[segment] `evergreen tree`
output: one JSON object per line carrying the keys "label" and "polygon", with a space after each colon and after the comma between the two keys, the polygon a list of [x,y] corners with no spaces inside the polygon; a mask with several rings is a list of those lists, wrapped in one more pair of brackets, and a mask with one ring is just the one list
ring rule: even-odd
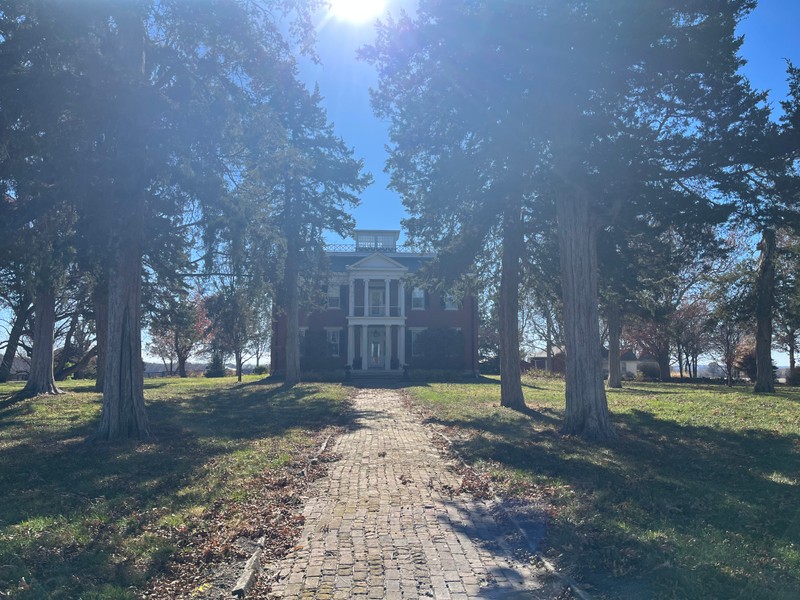
{"label": "evergreen tree", "polygon": [[[737,72],[740,64],[735,26],[752,4],[747,0],[725,2],[687,0],[666,6],[629,0],[615,3],[550,0],[527,2],[441,2],[422,0],[416,19],[406,16],[381,26],[376,44],[365,53],[379,68],[381,80],[373,100],[380,116],[391,118],[391,177],[412,215],[424,216],[415,229],[437,238],[436,230],[453,232],[463,239],[484,239],[488,225],[513,224],[522,208],[545,198],[555,203],[557,222],[567,358],[565,431],[596,439],[613,437],[601,375],[598,316],[597,237],[621,201],[635,214],[646,214],[680,199],[679,210],[700,213],[711,208],[705,191],[719,187],[733,161],[731,134],[758,101]],[[651,188],[649,195],[631,194],[631,182]]]}

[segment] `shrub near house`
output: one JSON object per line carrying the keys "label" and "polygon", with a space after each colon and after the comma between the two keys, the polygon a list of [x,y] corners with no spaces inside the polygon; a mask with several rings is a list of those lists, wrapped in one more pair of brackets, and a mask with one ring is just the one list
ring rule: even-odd
{"label": "shrub near house", "polygon": [[335,353],[331,349],[331,344],[324,330],[308,330],[304,335],[301,341],[302,345],[301,354],[301,369],[303,372],[314,371],[328,371],[344,368],[346,359],[340,355],[337,348]]}
{"label": "shrub near house", "polygon": [[414,341],[414,354],[410,366],[414,369],[430,369],[456,371],[460,371],[465,368],[464,357],[465,339],[462,331],[450,328],[430,328],[420,332]]}

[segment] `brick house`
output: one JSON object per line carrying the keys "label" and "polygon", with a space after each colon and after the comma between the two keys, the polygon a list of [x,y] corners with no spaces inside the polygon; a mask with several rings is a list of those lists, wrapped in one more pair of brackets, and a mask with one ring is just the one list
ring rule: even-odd
{"label": "brick house", "polygon": [[[312,313],[299,315],[301,337],[326,344],[325,352],[331,364],[343,367],[349,364],[354,372],[401,374],[405,365],[423,368],[423,332],[434,328],[445,336],[441,329],[453,330],[463,342],[463,350],[457,350],[456,363],[462,371],[477,373],[477,307],[474,297],[458,298],[437,294],[412,285],[407,279],[432,257],[397,245],[399,230],[355,230],[355,245],[331,245],[327,252],[330,266],[325,307]],[[285,348],[286,332],[285,319],[279,315],[274,319],[271,352],[271,369],[274,374],[285,371]],[[301,351],[306,344],[301,338]]]}

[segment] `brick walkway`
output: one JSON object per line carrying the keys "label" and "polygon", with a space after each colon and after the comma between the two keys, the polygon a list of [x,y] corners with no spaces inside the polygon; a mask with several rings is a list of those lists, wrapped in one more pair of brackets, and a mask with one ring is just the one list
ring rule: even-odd
{"label": "brick walkway", "polygon": [[342,457],[329,465],[329,475],[314,483],[303,513],[307,521],[297,549],[274,569],[273,596],[281,598],[304,598],[331,599],[359,597],[394,599],[428,597],[447,599],[488,598],[554,598],[560,589],[542,573],[532,569],[525,558],[515,559],[508,543],[508,525],[499,524],[493,516],[493,503],[472,498],[464,494],[452,495],[451,491],[460,487],[460,478],[432,444],[423,425],[404,408],[400,392],[386,389],[361,389],[354,400],[359,414],[358,427],[339,438],[332,450]]}

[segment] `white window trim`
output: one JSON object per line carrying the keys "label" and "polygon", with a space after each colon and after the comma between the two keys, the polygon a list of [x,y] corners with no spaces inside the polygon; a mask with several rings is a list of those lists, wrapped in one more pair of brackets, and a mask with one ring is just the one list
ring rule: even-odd
{"label": "white window trim", "polygon": [[[411,310],[425,310],[425,290],[421,288],[413,287],[411,294]],[[420,307],[415,306],[415,299],[420,299],[415,297],[415,291],[421,291],[422,293],[421,298],[422,302],[422,306]]]}
{"label": "white window trim", "polygon": [[[341,310],[341,299],[340,292],[341,294],[340,285],[342,284],[335,283],[328,284],[326,305],[328,310]],[[335,288],[337,293],[335,295],[331,295],[331,288]],[[331,299],[335,299],[335,304],[331,304]]]}

